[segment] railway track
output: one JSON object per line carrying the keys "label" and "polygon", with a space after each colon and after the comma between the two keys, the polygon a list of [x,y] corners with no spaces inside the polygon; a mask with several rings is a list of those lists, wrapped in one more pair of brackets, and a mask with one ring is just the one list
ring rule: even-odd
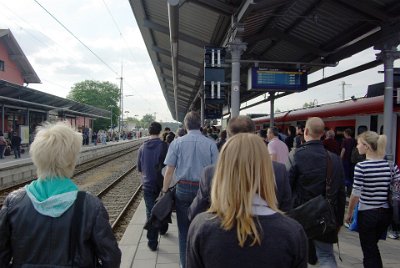
{"label": "railway track", "polygon": [[[102,156],[83,163],[76,167],[73,177],[80,175],[97,167],[105,164],[109,162],[117,159],[135,151],[140,147],[140,144],[136,144],[132,148],[114,153],[106,156]],[[36,178],[31,178],[33,179],[26,180],[22,182],[6,187],[0,190],[0,207],[2,206],[3,202],[7,195],[13,191],[25,186],[25,185],[29,183]]]}
{"label": "railway track", "polygon": [[131,212],[135,210],[141,198],[141,191],[142,185],[140,181],[140,176],[136,173],[136,165],[126,171],[97,194],[97,195],[102,201],[109,215],[109,220],[113,230],[118,240],[122,237],[127,225],[132,216]]}

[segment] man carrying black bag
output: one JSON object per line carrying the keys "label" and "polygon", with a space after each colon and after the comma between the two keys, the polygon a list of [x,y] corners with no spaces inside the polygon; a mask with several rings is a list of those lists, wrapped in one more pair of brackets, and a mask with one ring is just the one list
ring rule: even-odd
{"label": "man carrying black bag", "polygon": [[[308,201],[320,195],[326,197],[327,187],[327,176],[330,177],[329,196],[329,201],[334,213],[337,226],[335,230],[328,231],[317,237],[313,237],[310,241],[310,251],[315,246],[316,255],[319,261],[320,267],[337,267],[336,260],[333,251],[333,244],[338,242],[338,233],[343,223],[346,199],[345,195],[344,174],[343,167],[338,156],[334,154],[329,154],[330,162],[326,151],[320,138],[324,135],[324,122],[318,117],[308,118],[306,124],[304,134],[305,143],[301,145],[290,153],[288,162],[286,164],[292,189],[293,208],[299,207]],[[328,163],[332,165],[332,172],[328,172]],[[308,261],[312,264],[312,259]]]}
{"label": "man carrying black bag", "polygon": [[[142,177],[143,191],[146,208],[146,212],[147,220],[150,220],[151,212],[156,200],[160,193],[162,187],[163,179],[161,172],[163,166],[163,162],[167,153],[168,148],[167,144],[160,139],[159,135],[162,128],[161,124],[157,122],[152,122],[149,127],[150,139],[144,142],[139,150],[137,164],[138,171],[141,172]],[[148,247],[153,251],[157,250],[158,244],[158,233],[165,234],[168,228],[168,224],[167,223],[159,229],[150,226],[147,233],[148,243]]]}

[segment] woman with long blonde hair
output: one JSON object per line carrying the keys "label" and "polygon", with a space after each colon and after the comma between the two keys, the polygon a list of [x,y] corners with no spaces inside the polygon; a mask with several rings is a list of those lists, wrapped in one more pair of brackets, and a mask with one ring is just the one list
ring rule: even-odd
{"label": "woman with long blonde hair", "polygon": [[388,202],[388,196],[390,184],[392,177],[396,179],[400,178],[400,173],[396,164],[391,163],[384,159],[387,140],[386,135],[380,135],[373,131],[366,131],[359,135],[357,139],[357,149],[361,155],[366,154],[366,160],[356,164],[354,172],[354,178],[353,189],[350,198],[348,212],[345,221],[349,224],[352,220],[352,213],[356,205],[358,205],[358,214],[357,218],[360,243],[364,255],[363,262],[364,267],[378,268],[383,266],[378,244],[379,239],[386,231],[391,221],[391,212]]}
{"label": "woman with long blonde hair", "polygon": [[278,209],[275,191],[275,182],[272,164],[267,148],[261,138],[253,134],[243,133],[231,137],[222,148],[216,167],[211,192],[211,207],[207,212],[199,214],[193,221],[189,229],[187,251],[186,267],[307,267],[307,239],[302,226],[295,221],[281,214]]}

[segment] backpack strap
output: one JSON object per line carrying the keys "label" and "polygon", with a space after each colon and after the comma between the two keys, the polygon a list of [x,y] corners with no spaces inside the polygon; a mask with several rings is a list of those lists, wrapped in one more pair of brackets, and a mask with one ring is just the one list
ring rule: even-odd
{"label": "backpack strap", "polygon": [[70,256],[72,263],[72,267],[79,267],[74,265],[75,254],[77,250],[77,243],[79,236],[79,229],[81,228],[82,220],[82,213],[84,201],[86,196],[86,192],[82,191],[78,191],[77,197],[75,201],[74,209],[70,228]]}

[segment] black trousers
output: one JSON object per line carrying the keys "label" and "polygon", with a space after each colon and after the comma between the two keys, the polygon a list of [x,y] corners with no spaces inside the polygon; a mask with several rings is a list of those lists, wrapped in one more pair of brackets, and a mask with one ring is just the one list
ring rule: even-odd
{"label": "black trousers", "polygon": [[379,209],[373,209],[361,211],[358,212],[358,223],[360,243],[362,248],[364,258],[363,259],[364,268],[379,268],[383,267],[381,257],[378,246],[378,241],[386,231],[391,221],[391,209],[377,208]]}

